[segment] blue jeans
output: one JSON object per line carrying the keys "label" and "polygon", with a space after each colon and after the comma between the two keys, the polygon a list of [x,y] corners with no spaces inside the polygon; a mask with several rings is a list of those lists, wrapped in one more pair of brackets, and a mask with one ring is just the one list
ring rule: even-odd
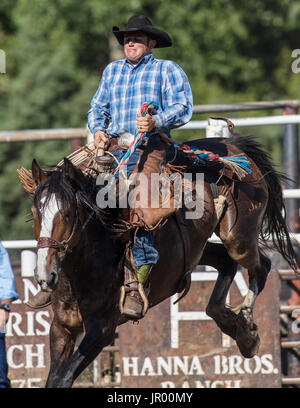
{"label": "blue jeans", "polygon": [[0,388],[10,388],[10,381],[7,375],[8,375],[8,369],[6,353],[5,337],[5,333],[0,332]]}
{"label": "blue jeans", "polygon": [[154,240],[153,235],[151,231],[147,231],[143,229],[139,229],[137,232],[135,242],[133,243],[132,250],[135,266],[138,270],[142,265],[156,264],[159,258],[158,251],[154,247]]}
{"label": "blue jeans", "polygon": [[[143,229],[139,229],[136,235],[136,239],[132,246],[132,250],[135,266],[138,270],[142,265],[149,264],[156,264],[159,258],[158,251],[154,247],[154,240],[152,232]],[[131,156],[127,164],[127,172],[126,176],[129,177],[134,169],[139,158],[139,152],[134,152]],[[122,149],[118,149],[113,153],[119,162],[127,151]],[[117,165],[115,162],[115,166]]]}
{"label": "blue jeans", "polygon": [[[130,157],[127,163],[127,172],[126,176],[129,177],[133,171],[136,165],[139,158],[139,152],[135,151]],[[116,159],[120,162],[122,158],[128,150],[120,149],[120,148],[113,153]],[[117,167],[117,163],[115,161],[114,163],[115,167]]]}

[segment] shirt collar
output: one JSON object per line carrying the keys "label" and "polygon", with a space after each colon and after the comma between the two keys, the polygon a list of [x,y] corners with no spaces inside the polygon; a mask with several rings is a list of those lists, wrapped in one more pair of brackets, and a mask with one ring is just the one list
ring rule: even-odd
{"label": "shirt collar", "polygon": [[125,59],[125,63],[126,63],[132,67],[132,69],[134,69],[143,64],[147,64],[149,62],[154,59],[153,54],[151,53],[142,58],[138,63],[139,64],[134,65],[129,61],[127,57]]}

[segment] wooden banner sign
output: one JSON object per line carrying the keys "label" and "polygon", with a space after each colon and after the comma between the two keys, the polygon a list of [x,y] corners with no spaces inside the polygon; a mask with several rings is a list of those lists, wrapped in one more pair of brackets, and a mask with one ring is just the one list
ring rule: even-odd
{"label": "wooden banner sign", "polygon": [[[279,326],[279,281],[277,272],[271,272],[264,290],[257,300],[255,307],[255,321],[258,325],[261,342],[259,354],[251,359],[243,358],[233,340],[220,332],[214,321],[205,314],[205,308],[213,288],[217,273],[213,271],[201,272],[193,272],[191,289],[187,296],[174,306],[177,295],[148,311],[146,317],[137,324],[130,322],[118,327],[118,338],[116,344],[107,348],[106,352],[102,352],[77,380],[74,386],[97,387],[146,388],[232,388],[281,387],[280,335]],[[14,388],[44,387],[50,366],[49,332],[52,315],[51,307],[34,310],[25,305],[29,298],[38,291],[38,286],[33,278],[16,277],[17,290],[21,298],[14,302],[6,328],[6,340],[9,377]],[[230,291],[230,298],[226,299],[232,305],[240,304],[247,291],[247,276],[245,272],[238,272]]]}
{"label": "wooden banner sign", "polygon": [[35,310],[25,305],[29,298],[38,292],[38,286],[33,278],[22,278],[17,275],[16,280],[17,290],[20,298],[12,304],[12,308],[6,328],[6,339],[7,357],[9,369],[9,376],[12,388],[37,388],[44,386],[48,373],[50,364],[49,341],[49,331],[52,318],[52,311],[51,307]]}
{"label": "wooden banner sign", "polygon": [[[270,274],[265,289],[258,298],[255,307],[255,321],[258,326],[261,343],[258,355],[250,359],[242,357],[234,341],[219,330],[214,321],[209,318],[204,311],[213,288],[217,272],[194,272],[190,293],[176,305],[172,304],[178,295],[165,301],[148,312],[147,316],[137,325],[128,323],[119,328],[119,336],[121,359],[122,387],[205,388],[256,388],[281,387],[281,366],[280,353],[278,276],[276,272]],[[236,305],[240,304],[247,291],[247,273],[238,272],[230,292],[230,305]]]}

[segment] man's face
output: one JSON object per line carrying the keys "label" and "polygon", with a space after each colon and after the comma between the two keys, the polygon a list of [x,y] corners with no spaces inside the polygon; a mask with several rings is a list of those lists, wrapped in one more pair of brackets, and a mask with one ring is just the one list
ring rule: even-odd
{"label": "man's face", "polygon": [[147,35],[143,33],[136,32],[134,33],[128,33],[124,35],[124,52],[126,56],[131,63],[135,65],[146,55],[150,53],[153,47],[155,46],[156,42],[155,40],[151,40]]}

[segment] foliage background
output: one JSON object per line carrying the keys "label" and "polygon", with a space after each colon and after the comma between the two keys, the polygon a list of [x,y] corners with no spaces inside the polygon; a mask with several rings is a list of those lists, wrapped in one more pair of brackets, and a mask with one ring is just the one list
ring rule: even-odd
{"label": "foliage background", "polygon": [[[167,31],[173,40],[174,47],[153,51],[157,58],[172,59],[182,66],[190,80],[193,91],[195,104],[230,103],[251,101],[300,99],[300,74],[294,74],[291,69],[293,49],[299,48],[300,28],[300,3],[287,0],[230,0],[184,0],[126,0],[84,0],[0,0],[0,48],[6,52],[6,74],[0,76],[0,130],[35,129],[85,127],[90,101],[97,88],[104,67],[122,51],[111,33],[112,26],[124,27],[129,17],[135,14],[145,14],[151,19],[154,25]],[[55,164],[70,152],[70,142],[48,141],[46,142],[0,143],[0,235],[2,239],[32,238],[32,224],[24,222],[23,217],[29,211],[30,203],[18,182],[16,169],[22,166],[30,167],[33,156],[43,165]],[[271,152],[275,163],[282,166],[282,126],[247,129],[258,136],[266,149]],[[173,137],[182,139],[204,136],[201,132],[187,132],[179,131],[173,133]],[[250,112],[246,115],[265,115],[270,112]],[[239,115],[227,113],[228,118]],[[198,115],[197,119],[208,117]],[[271,113],[281,114],[280,110]]]}

